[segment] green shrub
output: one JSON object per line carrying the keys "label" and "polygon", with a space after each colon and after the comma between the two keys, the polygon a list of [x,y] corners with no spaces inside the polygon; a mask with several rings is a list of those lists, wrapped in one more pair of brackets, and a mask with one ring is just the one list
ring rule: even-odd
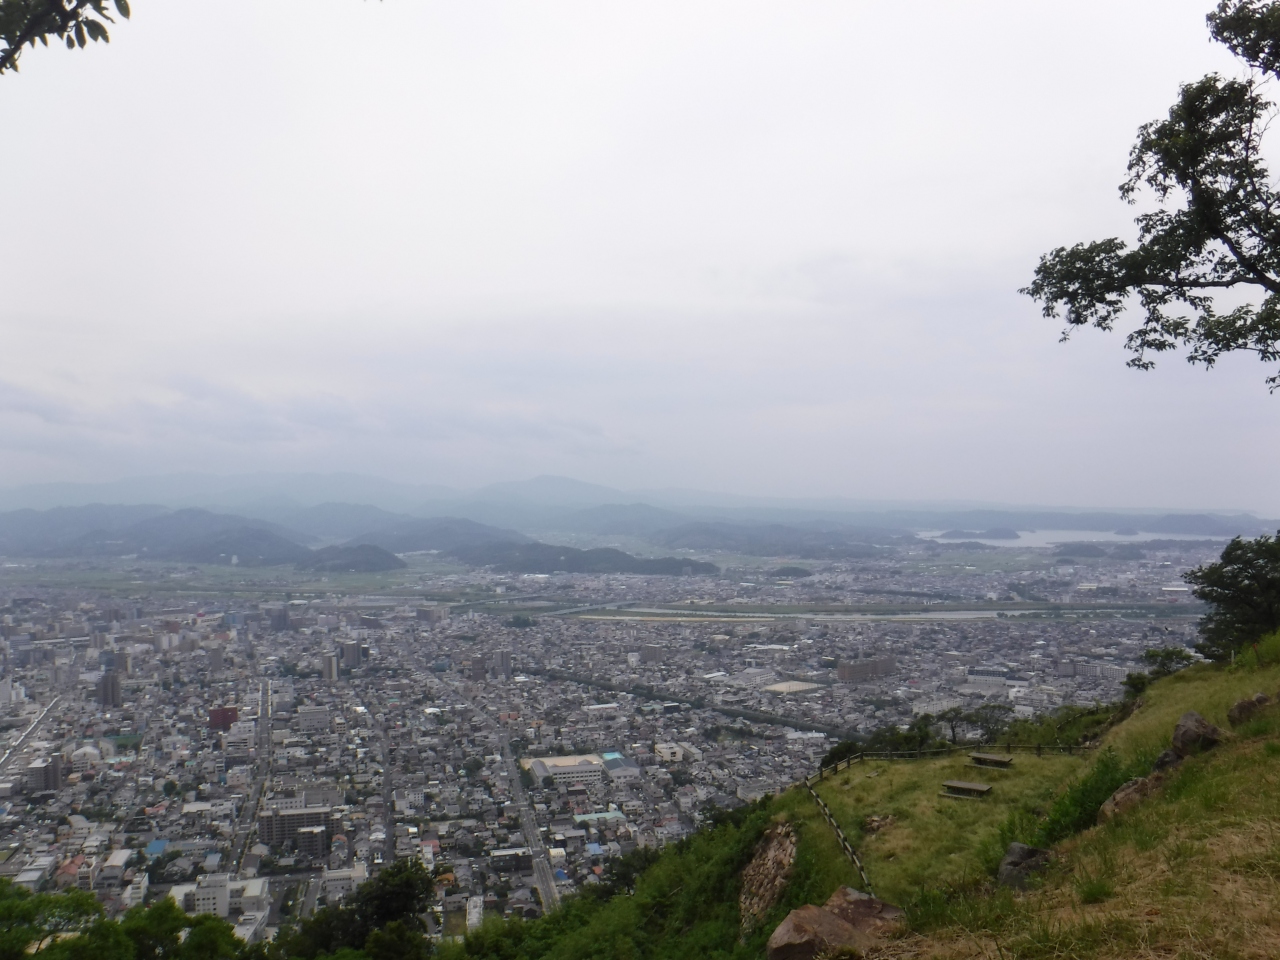
{"label": "green shrub", "polygon": [[1143,758],[1124,762],[1113,748],[1108,747],[1100,753],[1092,768],[1082,777],[1072,782],[1057,798],[1038,828],[1038,846],[1047,846],[1067,838],[1095,824],[1102,804],[1122,785],[1132,779],[1145,775],[1150,769],[1150,762]]}
{"label": "green shrub", "polygon": [[1114,884],[1107,878],[1086,873],[1076,879],[1074,885],[1079,899],[1082,904],[1096,904],[1104,902],[1112,898],[1115,893]]}

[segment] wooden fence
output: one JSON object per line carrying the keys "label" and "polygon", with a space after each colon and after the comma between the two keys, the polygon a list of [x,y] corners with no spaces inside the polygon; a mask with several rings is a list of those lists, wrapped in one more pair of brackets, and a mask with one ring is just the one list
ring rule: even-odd
{"label": "wooden fence", "polygon": [[1090,746],[1023,744],[989,742],[985,743],[950,744],[944,747],[910,750],[864,751],[826,767],[820,767],[817,773],[805,778],[804,783],[809,786],[817,783],[829,776],[848,768],[851,764],[868,760],[906,761],[921,759],[931,759],[975,752],[998,750],[1008,754],[1023,753],[1033,753],[1038,756],[1046,754],[1082,754],[1094,748]]}
{"label": "wooden fence", "polygon": [[824,818],[834,831],[843,852],[856,868],[862,881],[865,892],[874,897],[874,893],[863,864],[824,800],[816,793],[811,785],[806,782],[805,786],[812,798],[818,806]]}

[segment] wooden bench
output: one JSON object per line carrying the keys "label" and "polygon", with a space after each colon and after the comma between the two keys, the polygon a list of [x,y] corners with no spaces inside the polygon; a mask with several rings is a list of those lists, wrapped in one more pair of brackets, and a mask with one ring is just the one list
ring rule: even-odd
{"label": "wooden bench", "polygon": [[961,781],[944,781],[941,796],[954,799],[980,799],[990,793],[992,786],[985,784]]}
{"label": "wooden bench", "polygon": [[969,756],[974,765],[987,767],[1010,768],[1014,759],[1012,755],[1005,755],[978,753],[972,753]]}

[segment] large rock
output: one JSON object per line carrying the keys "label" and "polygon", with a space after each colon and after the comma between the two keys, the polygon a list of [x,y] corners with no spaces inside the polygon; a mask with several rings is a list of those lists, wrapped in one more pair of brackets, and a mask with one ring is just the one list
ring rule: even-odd
{"label": "large rock", "polygon": [[1009,845],[998,869],[997,878],[998,884],[1016,889],[1024,889],[1031,874],[1044,869],[1048,864],[1050,856],[1049,851],[1014,842]]}
{"label": "large rock", "polygon": [[842,885],[823,905],[823,909],[868,935],[879,937],[898,925],[906,915],[902,909],[870,895]]}
{"label": "large rock", "polygon": [[774,931],[767,944],[767,960],[812,960],[820,954],[845,954],[854,957],[863,957],[876,945],[875,939],[827,910],[813,905],[807,905],[792,911]]}
{"label": "large rock", "polygon": [[1233,728],[1248,720],[1257,712],[1259,705],[1252,699],[1246,699],[1238,702],[1229,709],[1227,716],[1228,722]]}
{"label": "large rock", "polygon": [[1187,711],[1179,720],[1173,732],[1172,748],[1178,756],[1184,758],[1196,752],[1209,749],[1221,742],[1224,733],[1195,711]]}
{"label": "large rock", "polygon": [[1098,812],[1097,821],[1100,824],[1113,818],[1136,806],[1151,792],[1155,785],[1154,778],[1138,778],[1129,781],[1116,790],[1110,798],[1104,802]]}
{"label": "large rock", "polygon": [[1258,693],[1252,698],[1241,700],[1228,710],[1227,720],[1232,727],[1237,726],[1253,717],[1261,708],[1271,703],[1271,698],[1263,693]]}

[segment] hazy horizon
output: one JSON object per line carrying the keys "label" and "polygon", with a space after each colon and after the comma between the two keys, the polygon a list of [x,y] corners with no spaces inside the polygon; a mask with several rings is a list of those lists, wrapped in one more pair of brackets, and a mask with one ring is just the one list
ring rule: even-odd
{"label": "hazy horizon", "polygon": [[1208,374],[1168,355],[1151,374],[1126,370],[1120,332],[1058,343],[1058,327],[1019,294],[1041,253],[1061,244],[1134,232],[1117,190],[1137,126],[1165,114],[1181,82],[1239,68],[1206,34],[1207,1],[1025,4],[655,3],[640,6],[229,1],[216,8],[138,1],[131,20],[85,51],[31,49],[0,85],[10,228],[0,238],[6,365],[0,373],[0,489],[187,473],[357,473],[464,489],[547,474],[640,491],[675,487],[753,497],[907,503],[949,501],[1103,509],[1244,511],[1279,516],[1280,399],[1266,393],[1267,366],[1234,356]]}
{"label": "hazy horizon", "polygon": [[753,495],[731,490],[704,490],[679,487],[622,489],[569,477],[546,475],[461,487],[406,481],[359,473],[303,473],[269,472],[230,474],[193,473],[142,475],[98,482],[50,482],[0,488],[0,511],[95,504],[154,504],[171,508],[191,506],[232,508],[272,502],[308,507],[329,503],[363,504],[415,513],[439,505],[504,501],[578,509],[599,505],[647,504],[670,509],[768,510],[826,513],[964,511],[1085,513],[1143,515],[1198,513],[1221,515],[1251,515],[1265,520],[1266,512],[1242,507],[1205,506],[1186,508],[1116,504],[1089,506],[1062,504],[946,499],[882,499]]}

